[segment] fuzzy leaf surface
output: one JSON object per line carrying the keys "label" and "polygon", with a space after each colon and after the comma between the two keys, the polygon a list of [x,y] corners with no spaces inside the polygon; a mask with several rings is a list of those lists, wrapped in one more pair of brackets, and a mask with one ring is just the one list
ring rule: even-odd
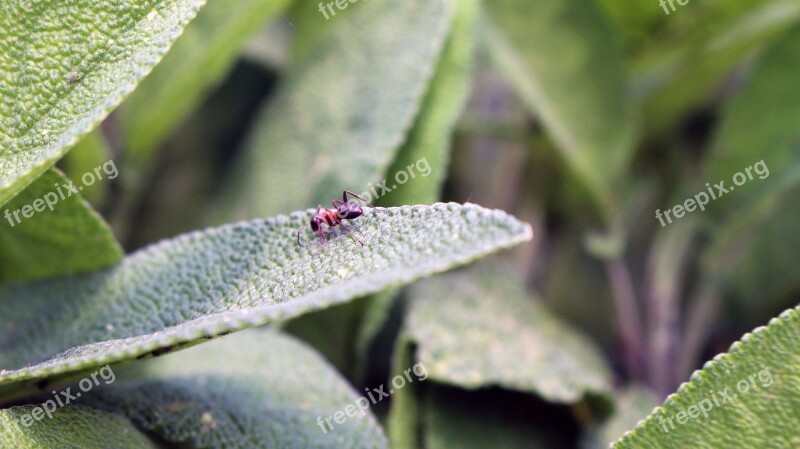
{"label": "fuzzy leaf surface", "polygon": [[388,449],[388,442],[371,411],[351,413],[343,423],[331,421],[333,428],[323,421],[322,429],[316,418],[328,418],[356,401],[360,396],[348,383],[322,356],[300,341],[272,330],[255,329],[222,338],[191,349],[140,364],[120,373],[117,382],[90,395],[90,404],[126,416],[140,427],[157,434],[165,441],[187,443],[196,449],[264,449],[278,447],[298,447],[320,449]]}
{"label": "fuzzy leaf surface", "polygon": [[524,291],[521,282],[509,281],[509,274],[494,267],[443,276],[411,286],[409,295],[413,298],[405,326],[410,338],[417,345],[416,358],[425,365],[432,379],[442,383],[473,389],[496,386],[518,391],[534,393],[551,402],[572,403],[580,401],[586,393],[605,393],[609,391],[609,372],[599,352],[590,341],[556,318]]}
{"label": "fuzzy leaf surface", "polygon": [[127,0],[113,1],[75,0],[71,1],[4,1],[0,16],[0,206],[8,201],[62,157],[79,138],[90,131],[127,96],[161,59],[185,26],[204,4],[205,0]]}
{"label": "fuzzy leaf surface", "polygon": [[800,309],[793,309],[772,320],[768,326],[757,329],[734,344],[728,353],[717,356],[698,371],[643,422],[612,446],[616,449],[645,448],[651,449],[670,448],[754,448],[758,447],[791,448],[800,446],[800,435],[797,431],[797,424],[800,420],[800,395],[797,390],[800,383],[800,354],[797,349],[800,345]]}
{"label": "fuzzy leaf surface", "polygon": [[0,390],[3,384],[52,376],[143,356],[154,351],[158,354],[217,335],[324,308],[452,268],[502,248],[513,246],[531,238],[531,227],[500,211],[453,203],[370,210],[351,224],[364,247],[339,232],[329,236],[327,245],[319,245],[311,230],[303,229],[304,247],[296,244],[297,229],[307,226],[313,211],[234,224],[187,234],[152,246],[131,255],[115,267],[90,274],[26,284],[13,284],[0,288],[0,368]]}
{"label": "fuzzy leaf surface", "polygon": [[45,415],[39,420],[30,419],[30,427],[21,426],[21,420],[39,407],[33,405],[0,410],[0,448],[29,449],[158,449],[128,421],[118,416],[80,406],[68,406],[58,410],[49,418]]}

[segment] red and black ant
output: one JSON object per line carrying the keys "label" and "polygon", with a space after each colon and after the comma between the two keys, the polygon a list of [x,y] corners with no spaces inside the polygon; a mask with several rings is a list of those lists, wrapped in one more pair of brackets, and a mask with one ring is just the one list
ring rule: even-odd
{"label": "red and black ant", "polygon": [[[352,220],[359,217],[363,214],[363,206],[359,203],[348,200],[349,195],[363,202],[370,207],[374,208],[374,206],[363,198],[350,191],[344,190],[342,200],[333,200],[332,203],[335,209],[324,209],[319,205],[315,214],[311,219],[309,224],[312,231],[316,232],[324,242],[327,240],[321,226],[325,224],[330,227],[340,226],[346,231],[362,246],[364,245],[353,233],[354,231],[342,222],[343,219]],[[305,225],[302,225],[297,232],[297,241],[300,246],[303,246],[300,241],[300,233]]]}

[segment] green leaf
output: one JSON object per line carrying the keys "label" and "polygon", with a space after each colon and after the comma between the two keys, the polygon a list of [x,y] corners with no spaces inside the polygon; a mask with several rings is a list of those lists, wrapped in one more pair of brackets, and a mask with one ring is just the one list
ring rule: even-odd
{"label": "green leaf", "polygon": [[[112,152],[108,141],[98,127],[81,139],[61,161],[61,165],[66,176],[78,183],[83,175],[88,172],[92,172],[97,167],[101,166],[112,159]],[[81,196],[96,207],[102,204],[110,190],[109,182],[97,182],[89,186],[83,186]]]}
{"label": "green leaf", "polygon": [[[800,217],[796,212],[800,206],[797,195],[800,178],[800,129],[797,125],[800,115],[797,108],[800,98],[795,82],[800,76],[800,27],[797,27],[767,54],[753,76],[728,106],[705,167],[705,177],[712,185],[724,180],[726,188],[736,188],[710,203],[716,224],[713,243],[706,254],[706,263],[714,274],[723,276],[735,286],[746,316],[760,309],[762,320],[766,311],[773,315],[776,303],[796,290],[799,272],[795,261],[800,245],[795,236]],[[740,172],[748,180],[740,186],[735,185],[733,179]]]}
{"label": "green leaf", "polygon": [[[665,28],[647,49],[644,57],[634,63],[634,88],[641,99],[649,133],[662,133],[694,109],[710,106],[721,94],[726,82],[737,68],[747,64],[767,45],[773,42],[800,19],[800,5],[794,1],[756,1],[723,2],[678,16],[686,19],[681,23],[669,18]],[[696,23],[704,23],[701,28]]]}
{"label": "green leaf", "polygon": [[0,67],[4,68],[0,81],[0,192],[0,205],[4,204],[56,162],[79,138],[97,125],[136,85],[158,62],[184,27],[204,4],[204,0],[124,0],[117,2],[98,2],[91,0],[76,0],[68,2],[38,1],[8,2],[0,13],[0,27],[5,35],[0,41]]}
{"label": "green leaf", "polygon": [[409,294],[412,298],[406,323],[406,333],[417,346],[416,358],[425,365],[432,380],[471,389],[495,386],[517,391],[534,393],[548,401],[558,403],[576,403],[588,393],[605,393],[610,390],[608,370],[600,354],[590,341],[554,317],[527,292],[520,281],[509,277],[508,270],[484,266],[479,269],[439,277],[411,286]]}
{"label": "green leaf", "polygon": [[485,33],[492,55],[532,112],[537,115],[553,139],[570,169],[589,191],[603,212],[610,213],[614,202],[613,196],[627,167],[635,141],[634,110],[626,92],[626,75],[621,51],[611,28],[594,2],[583,0],[548,0],[533,2],[526,0],[498,0],[483,3],[489,17]]}
{"label": "green leaf", "polygon": [[613,448],[718,448],[797,447],[800,441],[797,431],[797,423],[800,419],[800,396],[798,392],[800,358],[797,349],[800,345],[800,308],[787,311],[768,325],[746,335],[731,347],[729,353],[718,356],[692,375],[691,380],[684,384],[644,421],[614,444]]}
{"label": "green leaf", "polygon": [[[338,234],[321,247],[307,225],[313,210],[190,233],[152,246],[127,257],[120,265],[88,275],[0,288],[0,368],[0,385],[72,372],[151,353],[158,354],[217,335],[320,309],[436,273],[531,238],[531,228],[504,213],[474,206],[451,204],[367,210],[364,216],[351,224],[366,246],[362,247],[345,235]],[[295,242],[300,226],[304,248]]]}
{"label": "green leaf", "polygon": [[[157,434],[166,441],[189,443],[193,449],[248,449],[282,447],[295,447],[302,441],[302,447],[388,449],[388,442],[372,413],[367,408],[364,415],[350,408],[346,421],[340,424],[330,418],[361,397],[334,368],[309,347],[292,338],[270,330],[258,329],[231,336],[179,353],[134,366],[132,370],[120,372],[115,383],[93,393],[89,398],[89,404],[126,416],[140,427]],[[327,418],[331,422],[333,429],[323,421]]]}
{"label": "green leaf", "polygon": [[[457,120],[466,102],[469,92],[474,51],[475,28],[479,5],[476,0],[460,0],[454,3],[456,9],[452,29],[419,114],[406,142],[400,149],[395,160],[387,172],[387,183],[397,183],[398,173],[403,172],[410,177],[408,182],[386,194],[377,201],[380,205],[424,204],[436,201],[439,197],[439,190],[446,176],[452,135]],[[388,291],[370,299],[366,306],[362,325],[356,340],[357,374],[364,374],[367,368],[370,345],[383,328],[398,292]]]}
{"label": "green leaf", "polygon": [[[386,173],[388,186],[393,190],[380,199],[380,205],[425,204],[438,200],[440,187],[447,175],[451,140],[454,128],[469,95],[476,31],[476,21],[479,4],[477,0],[457,0],[452,30],[416,121],[405,143],[400,149],[394,162]],[[400,172],[407,174],[408,182],[401,185]]]}
{"label": "green leaf", "polygon": [[121,109],[124,140],[132,157],[139,163],[143,162],[161,140],[197,106],[209,91],[229,72],[246,40],[263,25],[282,12],[291,0],[214,0],[198,13],[196,19],[189,24],[168,54],[150,76],[145,79]]}
{"label": "green leaf", "polygon": [[[307,57],[319,44],[330,30],[342,18],[334,19],[326,9],[329,18],[325,20],[325,16],[320,12],[318,4],[311,2],[295,1],[288,15],[294,31],[289,51],[292,62],[301,61]],[[341,13],[347,15],[352,14],[354,9],[361,7],[369,1],[362,1],[347,10]]]}
{"label": "green leaf", "polygon": [[385,3],[373,2],[355,4],[332,22],[324,40],[286,74],[286,83],[256,119],[254,133],[249,137],[244,156],[224,199],[222,217],[238,219],[289,211],[298,204],[329,204],[333,193],[346,189],[361,192],[383,175],[393,159],[418,111],[448,33],[453,9],[447,0],[403,0]]}
{"label": "green leaf", "polygon": [[114,415],[80,406],[67,406],[58,410],[49,418],[45,415],[41,421],[31,420],[32,424],[28,427],[21,425],[21,419],[40,407],[36,406],[26,406],[0,410],[0,447],[19,449],[154,449],[157,448],[125,419]]}
{"label": "green leaf", "polygon": [[[107,224],[78,193],[71,193],[66,186],[71,182],[55,168],[49,170],[3,207],[3,220],[0,224],[0,280],[24,280],[96,270],[113,264],[122,259],[123,252]],[[33,213],[29,218],[25,218],[24,212]],[[48,203],[53,205],[51,212]]]}

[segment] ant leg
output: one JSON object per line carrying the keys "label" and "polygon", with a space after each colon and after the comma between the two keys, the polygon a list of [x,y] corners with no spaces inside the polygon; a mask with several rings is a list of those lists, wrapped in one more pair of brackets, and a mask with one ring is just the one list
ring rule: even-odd
{"label": "ant leg", "polygon": [[320,237],[321,241],[320,245],[323,246],[327,243],[327,239],[321,226],[317,232]]}
{"label": "ant leg", "polygon": [[305,228],[305,225],[301,225],[297,230],[297,242],[300,247],[304,247],[300,240],[300,235],[301,231]]}
{"label": "ant leg", "polygon": [[349,195],[358,199],[362,201],[369,206],[373,208],[375,208],[375,206],[358,195],[350,191],[344,189],[343,194],[343,199],[345,203],[348,202],[347,195]]}
{"label": "ant leg", "polygon": [[364,243],[355,236],[353,229],[352,229],[347,226],[340,220],[338,223],[344,230],[348,232],[348,234],[352,237],[363,247]]}

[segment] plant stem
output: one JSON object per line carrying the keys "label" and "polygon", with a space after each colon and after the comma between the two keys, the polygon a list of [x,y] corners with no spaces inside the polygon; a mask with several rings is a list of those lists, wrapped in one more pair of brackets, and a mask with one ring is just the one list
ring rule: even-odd
{"label": "plant stem", "polygon": [[644,379],[644,362],[642,342],[644,341],[644,335],[642,327],[642,320],[629,270],[621,255],[606,261],[606,268],[613,295],[619,331],[622,342],[624,363],[631,379],[640,381]]}
{"label": "plant stem", "polygon": [[670,229],[656,238],[649,252],[646,267],[644,288],[646,299],[647,322],[650,328],[648,344],[648,378],[653,389],[664,398],[673,391],[678,379],[677,360],[677,348],[680,342],[680,304],[679,297],[684,280],[684,273],[693,245],[696,226],[689,221]]}
{"label": "plant stem", "polygon": [[691,303],[687,316],[682,344],[683,350],[678,365],[678,374],[680,379],[688,379],[699,358],[702,347],[707,338],[714,321],[713,319],[719,308],[721,300],[721,296],[718,285],[712,281],[707,281],[700,287],[699,292]]}

